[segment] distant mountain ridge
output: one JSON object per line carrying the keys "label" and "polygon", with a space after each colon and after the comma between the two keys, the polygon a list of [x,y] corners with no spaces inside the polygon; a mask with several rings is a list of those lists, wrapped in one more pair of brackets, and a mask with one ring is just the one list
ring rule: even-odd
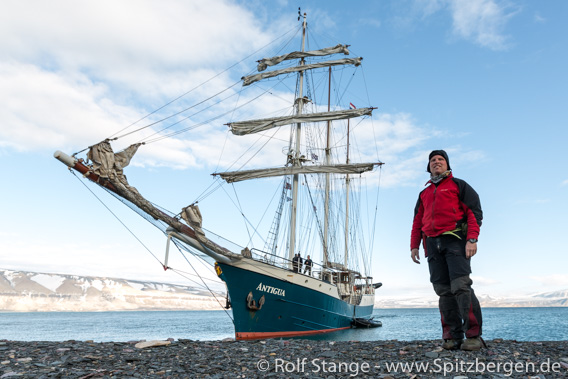
{"label": "distant mountain ridge", "polygon": [[[506,297],[493,297],[489,295],[476,295],[482,307],[564,307],[568,306],[568,290],[555,291],[522,296]],[[438,308],[438,298],[433,294],[430,298],[407,298],[403,299],[397,298],[382,298],[377,295],[376,307],[381,308]]]}
{"label": "distant mountain ridge", "polygon": [[192,287],[170,284],[123,279],[18,271],[0,269],[0,311],[18,311],[22,312],[45,311],[104,311],[127,310],[198,310],[221,309],[220,301],[224,305],[224,295],[217,294],[218,301],[207,291]]}
{"label": "distant mountain ridge", "polygon": [[[216,294],[218,301],[207,291],[195,287],[153,282],[112,278],[43,273],[0,269],[0,311],[18,311],[22,312],[45,311],[108,311],[131,310],[220,310],[225,303],[224,294]],[[568,289],[558,291],[511,297],[494,297],[487,295],[477,295],[482,307],[568,307]],[[375,308],[438,308],[438,301],[435,295],[428,297],[383,297],[379,289],[375,304]]]}

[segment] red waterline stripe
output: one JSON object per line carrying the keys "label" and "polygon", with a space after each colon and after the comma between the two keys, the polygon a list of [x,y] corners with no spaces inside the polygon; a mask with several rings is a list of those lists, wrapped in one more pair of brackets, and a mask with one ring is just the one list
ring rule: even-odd
{"label": "red waterline stripe", "polygon": [[263,339],[283,337],[289,337],[302,336],[327,333],[342,330],[349,329],[352,327],[348,326],[348,327],[337,328],[331,329],[315,330],[307,331],[292,331],[270,332],[251,332],[247,333],[245,332],[239,333],[235,333],[236,340],[244,340]]}

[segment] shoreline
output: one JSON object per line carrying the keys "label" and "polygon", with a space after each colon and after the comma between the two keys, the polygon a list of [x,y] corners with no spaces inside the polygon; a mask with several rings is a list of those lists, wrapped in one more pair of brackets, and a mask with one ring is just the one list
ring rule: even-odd
{"label": "shoreline", "polygon": [[[107,309],[85,310],[64,310],[60,309],[46,310],[20,310],[0,309],[0,314],[5,313],[93,313],[116,312],[226,312],[225,308],[220,307],[218,308],[213,308],[193,309],[187,308],[183,309],[173,308],[151,308],[121,309]],[[521,305],[487,306],[482,305],[482,309],[533,309],[537,308],[558,309],[568,308],[568,305]],[[374,311],[391,310],[438,310],[438,305],[434,306],[389,306],[385,307],[383,306],[374,308]]]}
{"label": "shoreline", "polygon": [[98,377],[215,378],[236,377],[245,378],[276,377],[281,378],[312,377],[335,378],[370,377],[385,378],[430,378],[447,377],[491,378],[500,377],[525,378],[559,378],[568,376],[568,341],[522,341],[497,339],[485,341],[488,347],[476,352],[441,350],[441,340],[400,341],[396,340],[372,341],[332,341],[297,339],[279,339],[248,341],[223,340],[219,341],[196,341],[185,339],[174,340],[170,339],[165,341],[147,341],[150,346],[136,345],[141,341],[119,342],[66,341],[60,342],[37,341],[33,342],[0,340],[0,379],[14,376],[33,377],[68,377],[85,378]]}

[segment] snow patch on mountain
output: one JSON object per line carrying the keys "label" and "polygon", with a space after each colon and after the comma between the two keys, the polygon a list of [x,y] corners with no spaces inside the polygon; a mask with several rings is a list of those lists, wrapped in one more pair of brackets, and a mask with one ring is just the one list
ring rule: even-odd
{"label": "snow patch on mountain", "polygon": [[[484,294],[478,294],[477,297],[482,307],[561,307],[568,306],[568,290],[560,290],[551,292],[523,295],[507,297],[497,297]],[[438,308],[438,297],[434,294],[428,296],[418,297],[414,296],[408,297],[382,297],[377,293],[375,308]]]}
{"label": "snow patch on mountain", "polygon": [[52,292],[56,292],[59,287],[65,280],[65,278],[61,276],[55,275],[38,274],[31,277],[30,279],[52,291]]}
{"label": "snow patch on mountain", "polygon": [[112,278],[94,277],[6,270],[0,269],[0,311],[19,311],[23,312],[38,311],[104,311],[127,310],[195,310],[222,309],[220,303],[224,304],[224,294],[213,294],[200,288],[179,285]]}

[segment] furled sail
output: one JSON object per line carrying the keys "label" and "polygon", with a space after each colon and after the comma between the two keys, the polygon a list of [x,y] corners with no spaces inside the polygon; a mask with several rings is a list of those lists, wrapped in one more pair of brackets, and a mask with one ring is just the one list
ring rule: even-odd
{"label": "furled sail", "polygon": [[134,144],[119,153],[114,153],[114,152],[109,142],[106,140],[91,147],[87,155],[88,160],[93,161],[93,171],[102,178],[108,178],[117,179],[125,185],[129,185],[128,184],[122,170],[128,165],[141,144]]}
{"label": "furled sail", "polygon": [[118,194],[157,220],[161,220],[173,227],[179,230],[183,230],[183,225],[178,221],[166,215],[142,196],[138,190],[130,185],[124,176],[123,169],[128,165],[141,144],[133,145],[120,152],[115,154],[109,142],[104,141],[92,146],[87,154],[87,158],[93,162],[93,167],[92,171],[100,177],[106,179],[111,182],[116,189]]}
{"label": "furled sail", "polygon": [[274,77],[279,75],[308,70],[325,67],[328,67],[340,65],[346,65],[351,64],[358,67],[361,63],[362,59],[360,56],[356,58],[347,58],[336,60],[321,62],[298,66],[262,73],[252,75],[243,77],[243,85],[246,86],[261,80],[264,79]]}
{"label": "furled sail", "polygon": [[353,109],[306,114],[298,114],[290,116],[270,118],[246,121],[229,123],[232,133],[236,135],[245,135],[259,132],[283,125],[298,123],[329,121],[345,119],[367,115],[371,115],[373,108],[356,108],[358,109]]}
{"label": "furled sail", "polygon": [[215,252],[228,257],[237,258],[239,259],[243,257],[240,256],[219,245],[208,239],[202,229],[202,216],[198,206],[194,204],[186,207],[182,209],[181,216],[194,230],[196,239],[203,245]]}
{"label": "furled sail", "polygon": [[227,182],[229,183],[252,179],[263,178],[278,176],[301,174],[329,173],[332,174],[360,174],[367,171],[371,171],[376,166],[382,165],[381,161],[376,163],[366,163],[346,164],[326,165],[296,166],[251,170],[247,170],[219,173],[215,173],[212,175],[218,175]]}
{"label": "furled sail", "polygon": [[[127,166],[141,144],[132,145],[123,151],[118,153],[114,153],[109,141],[104,141],[91,147],[87,155],[88,159],[93,162],[93,171],[102,178],[109,180],[117,190],[117,194],[129,201],[135,205],[144,212],[157,220],[161,220],[170,226],[181,232],[187,231],[187,226],[180,222],[178,219],[171,217],[158,209],[141,195],[136,188],[129,185],[123,173],[123,169]],[[197,206],[190,206],[183,209],[182,217],[194,228],[193,231],[197,240],[206,247],[222,255],[232,258],[241,258],[241,256],[231,252],[224,248],[207,239],[201,228],[201,215]]]}
{"label": "furled sail", "polygon": [[285,60],[298,59],[308,57],[319,56],[323,56],[341,53],[349,55],[348,45],[344,45],[338,44],[338,45],[317,50],[302,52],[298,51],[275,57],[269,58],[265,58],[260,60],[257,67],[259,72],[264,71],[269,66],[273,66],[278,64]]}
{"label": "furled sail", "polygon": [[166,215],[143,197],[135,187],[129,185],[123,173],[123,169],[127,166],[141,144],[136,144],[132,145],[123,151],[115,154],[109,142],[106,140],[90,147],[87,158],[93,162],[92,171],[100,177],[109,180],[116,189],[118,194],[132,203],[155,219],[164,221],[169,225],[179,230],[183,230],[183,225],[178,221]]}

